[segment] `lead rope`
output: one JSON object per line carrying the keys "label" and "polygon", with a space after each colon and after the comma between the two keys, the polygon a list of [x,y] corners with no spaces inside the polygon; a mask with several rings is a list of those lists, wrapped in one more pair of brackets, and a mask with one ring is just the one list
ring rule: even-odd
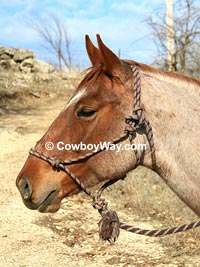
{"label": "lead rope", "polygon": [[[92,204],[94,208],[98,210],[102,218],[99,223],[99,235],[101,239],[106,240],[110,242],[115,242],[118,237],[120,232],[120,228],[127,231],[138,234],[142,235],[155,237],[167,235],[176,233],[187,230],[196,228],[196,227],[200,226],[200,220],[187,224],[171,228],[155,230],[147,230],[132,226],[122,222],[120,222],[118,216],[116,212],[108,209],[108,203],[101,196],[102,192],[109,186],[118,180],[111,180],[107,182],[101,187],[96,196],[94,196],[88,188],[81,182],[79,178],[74,175],[66,166],[89,158],[98,153],[104,150],[100,148],[97,152],[90,152],[84,155],[77,158],[62,161],[56,158],[43,154],[39,152],[35,149],[30,149],[29,154],[37,157],[47,162],[52,166],[54,170],[60,171],[61,170],[69,175],[74,182],[92,199]],[[134,78],[134,111],[125,121],[127,125],[125,129],[125,134],[118,138],[113,141],[110,145],[125,141],[128,137],[132,145],[139,129],[144,127],[146,136],[149,143],[151,153],[152,167],[154,170],[157,168],[156,163],[155,149],[153,139],[153,133],[152,128],[149,122],[145,116],[141,107],[140,106],[141,82],[138,68],[135,66],[130,66],[133,72]],[[134,169],[140,164],[140,158],[138,153],[135,149],[136,163]]]}
{"label": "lead rope", "polygon": [[97,209],[101,215],[104,215],[104,220],[101,219],[99,223],[99,228],[100,232],[99,233],[100,237],[104,240],[108,240],[110,242],[115,242],[119,234],[119,228],[137,234],[154,237],[163,236],[180,232],[196,228],[200,226],[200,220],[187,224],[171,228],[154,230],[149,230],[143,229],[136,227],[130,225],[119,221],[116,211],[111,211],[111,216],[109,217],[107,213],[108,209],[107,208],[107,203],[104,199],[100,198],[103,191],[105,189],[110,185],[116,182],[111,180],[104,184],[99,191],[95,197],[88,188],[64,165],[56,159],[40,153],[34,149],[29,150],[29,154],[39,158],[50,164],[54,169],[61,170],[68,174],[75,183],[93,200],[92,206]]}

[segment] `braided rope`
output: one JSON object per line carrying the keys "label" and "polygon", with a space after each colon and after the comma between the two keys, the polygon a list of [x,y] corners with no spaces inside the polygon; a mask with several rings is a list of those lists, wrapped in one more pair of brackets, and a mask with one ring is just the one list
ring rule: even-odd
{"label": "braided rope", "polygon": [[108,142],[108,146],[103,147],[99,146],[97,150],[89,152],[85,154],[78,157],[66,160],[60,160],[55,158],[48,155],[43,154],[39,152],[32,148],[30,149],[29,154],[37,156],[39,158],[43,159],[47,161],[52,165],[51,162],[53,163],[53,167],[57,168],[56,167],[56,165],[62,164],[63,165],[70,165],[74,163],[76,163],[89,158],[101,152],[102,151],[106,150],[111,147],[112,147],[113,144],[116,144],[126,140],[128,138],[128,134],[126,133],[125,133],[119,137],[114,139],[112,142]]}
{"label": "braided rope", "polygon": [[[101,238],[110,242],[115,241],[119,234],[119,228],[137,234],[154,237],[162,236],[176,233],[188,230],[193,229],[200,226],[200,220],[187,224],[182,225],[175,227],[163,229],[153,230],[148,230],[135,227],[119,221],[117,214],[115,211],[108,210],[107,206],[107,202],[101,196],[103,190],[118,180],[111,180],[107,182],[101,187],[96,196],[94,196],[88,188],[81,182],[79,178],[70,171],[66,166],[89,158],[98,153],[105,150],[107,148],[100,148],[96,151],[92,151],[76,158],[73,158],[68,160],[62,161],[56,158],[43,154],[39,152],[35,149],[30,149],[29,154],[41,159],[49,163],[53,168],[57,170],[61,170],[69,175],[74,182],[91,198],[93,202],[92,204],[94,208],[98,210],[102,217],[99,223],[100,235]],[[138,68],[135,66],[130,66],[133,72],[134,78],[134,110],[131,116],[127,117],[125,121],[127,125],[125,129],[125,134],[113,140],[113,142],[110,142],[110,146],[117,143],[121,142],[125,140],[129,137],[131,144],[133,144],[137,132],[141,127],[145,126],[145,131],[150,148],[151,152],[152,166],[153,170],[157,168],[156,163],[155,148],[153,138],[153,132],[150,123],[144,115],[142,108],[140,106],[141,84],[139,72]],[[139,165],[140,159],[138,151],[134,150],[135,151],[136,161],[135,168]]]}
{"label": "braided rope", "polygon": [[[200,226],[200,220],[187,224],[186,224],[175,227],[163,229],[149,230],[143,229],[136,227],[130,225],[123,222],[119,222],[119,227],[124,230],[137,234],[142,235],[153,237],[163,236],[180,232],[185,231],[196,228]],[[56,167],[68,174],[75,183],[93,200],[93,207],[98,210],[102,217],[108,210],[107,207],[107,202],[105,202],[105,200],[101,198],[101,195],[104,189],[105,189],[110,185],[117,181],[115,181],[110,180],[102,186],[97,194],[97,196],[94,196],[88,188],[81,182],[79,178],[74,175],[68,168],[61,163],[59,163]],[[55,167],[55,165],[52,157],[46,156],[33,149],[32,148],[29,152],[30,154],[35,156],[47,162],[53,167]],[[115,241],[116,237],[112,238],[114,239],[109,239],[109,241]],[[58,160],[54,158],[55,162]]]}
{"label": "braided rope", "polygon": [[[137,129],[140,129],[144,124],[145,128],[145,131],[151,152],[152,168],[152,169],[156,169],[156,161],[155,148],[153,136],[153,131],[149,121],[148,120],[144,115],[143,110],[140,106],[141,87],[141,83],[140,74],[138,68],[134,65],[130,65],[131,69],[133,73],[134,79],[134,109],[132,114],[127,119],[126,117],[126,122],[128,125],[128,129],[126,126],[126,131],[128,131],[131,144],[133,144],[136,135]],[[136,166],[138,166],[140,162],[140,159],[137,151],[135,151],[136,159]]]}
{"label": "braided rope", "polygon": [[[29,154],[41,159],[48,163],[54,168],[57,170],[61,170],[68,174],[77,185],[90,197],[94,200],[95,200],[95,196],[93,196],[90,190],[81,182],[79,178],[74,175],[66,166],[64,166],[63,162],[58,160],[59,159],[54,158],[44,154],[42,154],[36,150],[32,148],[31,148],[29,152]],[[67,163],[68,165],[68,161],[66,161]],[[74,163],[74,160],[73,161]]]}
{"label": "braided rope", "polygon": [[196,228],[200,226],[200,220],[193,222],[189,224],[185,224],[178,226],[170,228],[154,230],[148,230],[142,229],[135,227],[129,225],[125,223],[120,223],[120,228],[124,230],[129,231],[129,232],[137,234],[142,235],[153,237],[165,236],[167,235],[174,234],[180,232],[185,231]]}

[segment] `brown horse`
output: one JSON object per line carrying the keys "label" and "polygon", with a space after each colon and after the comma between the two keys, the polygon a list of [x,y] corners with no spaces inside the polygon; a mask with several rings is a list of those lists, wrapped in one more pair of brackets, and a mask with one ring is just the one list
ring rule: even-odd
{"label": "brown horse", "polygon": [[[200,129],[199,125],[200,119],[200,82],[191,78],[176,74],[162,72],[149,66],[132,61],[120,60],[102,41],[97,34],[98,48],[93,45],[88,36],[86,38],[86,49],[92,65],[65,108],[58,116],[44,135],[37,143],[35,148],[41,153],[62,159],[76,158],[87,152],[80,149],[63,149],[63,144],[73,145],[82,143],[87,144],[98,144],[103,141],[110,141],[121,135],[124,131],[124,121],[126,116],[132,113],[134,100],[133,87],[134,79],[130,65],[136,65],[139,70],[141,78],[141,106],[153,129],[157,159],[157,171],[174,192],[195,212],[200,216],[200,180],[198,166],[200,162]],[[36,209],[42,212],[55,212],[60,208],[61,200],[65,197],[80,191],[76,183],[64,172],[55,171],[48,163],[31,155],[27,159],[16,181],[19,190],[25,205],[31,209]],[[125,177],[127,173],[135,167],[136,157],[133,149],[117,151],[110,149],[87,159],[69,166],[70,171],[74,173],[86,186],[93,186],[106,179],[116,180]],[[152,169],[149,145],[145,134],[137,134],[134,140],[134,144],[146,144],[147,148],[145,152],[138,150],[141,165]],[[48,151],[45,142],[51,142],[59,145]],[[129,140],[125,140],[124,145],[129,144]]]}

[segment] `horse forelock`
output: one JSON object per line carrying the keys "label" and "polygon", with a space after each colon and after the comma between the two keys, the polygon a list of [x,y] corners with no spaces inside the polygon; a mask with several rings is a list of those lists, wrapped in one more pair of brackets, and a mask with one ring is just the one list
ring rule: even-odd
{"label": "horse forelock", "polygon": [[[130,74],[130,72],[128,66],[132,65],[136,65],[139,69],[142,76],[142,74],[147,75],[149,74],[154,76],[155,75],[161,79],[166,81],[171,80],[178,80],[178,82],[183,84],[185,88],[188,84],[189,87],[194,85],[195,86],[199,87],[200,85],[200,80],[178,73],[167,72],[160,70],[154,68],[148,65],[134,61],[130,60],[121,60],[121,62],[126,63],[122,65],[128,67],[123,68],[123,73],[127,74],[126,80]],[[109,73],[105,70],[104,69],[102,64],[100,64],[89,68],[85,71],[83,73],[85,76],[81,82],[78,87],[79,91],[82,87],[87,86],[87,87],[93,85],[101,75],[105,75],[107,77],[111,80],[115,79],[116,77]],[[122,80],[121,76],[119,75],[118,79]]]}
{"label": "horse forelock", "polygon": [[90,86],[94,84],[101,75],[104,75],[110,78],[111,78],[111,74],[110,76],[107,72],[106,73],[103,69],[101,65],[97,66],[94,66],[85,70],[83,73],[85,75],[83,79],[80,83],[78,87],[78,90],[82,89],[81,88]]}

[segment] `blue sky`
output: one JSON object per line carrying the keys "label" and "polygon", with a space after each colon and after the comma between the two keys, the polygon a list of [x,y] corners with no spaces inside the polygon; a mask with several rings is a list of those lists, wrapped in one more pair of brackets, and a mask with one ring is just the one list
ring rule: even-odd
{"label": "blue sky", "polygon": [[121,58],[132,59],[149,64],[153,61],[156,55],[156,49],[151,39],[150,30],[144,20],[147,17],[155,10],[162,13],[165,8],[165,0],[103,0],[59,0],[55,1],[51,0],[0,0],[0,26],[1,30],[0,39],[0,46],[19,47],[33,50],[39,59],[49,61],[52,57],[50,53],[43,48],[41,40],[36,32],[24,22],[29,18],[36,16],[44,18],[50,14],[58,16],[66,27],[70,37],[73,62],[84,66],[90,66],[86,56],[84,40],[85,34],[89,34],[92,40],[96,42],[95,37],[96,33],[100,33],[104,42],[116,53],[121,49]]}

